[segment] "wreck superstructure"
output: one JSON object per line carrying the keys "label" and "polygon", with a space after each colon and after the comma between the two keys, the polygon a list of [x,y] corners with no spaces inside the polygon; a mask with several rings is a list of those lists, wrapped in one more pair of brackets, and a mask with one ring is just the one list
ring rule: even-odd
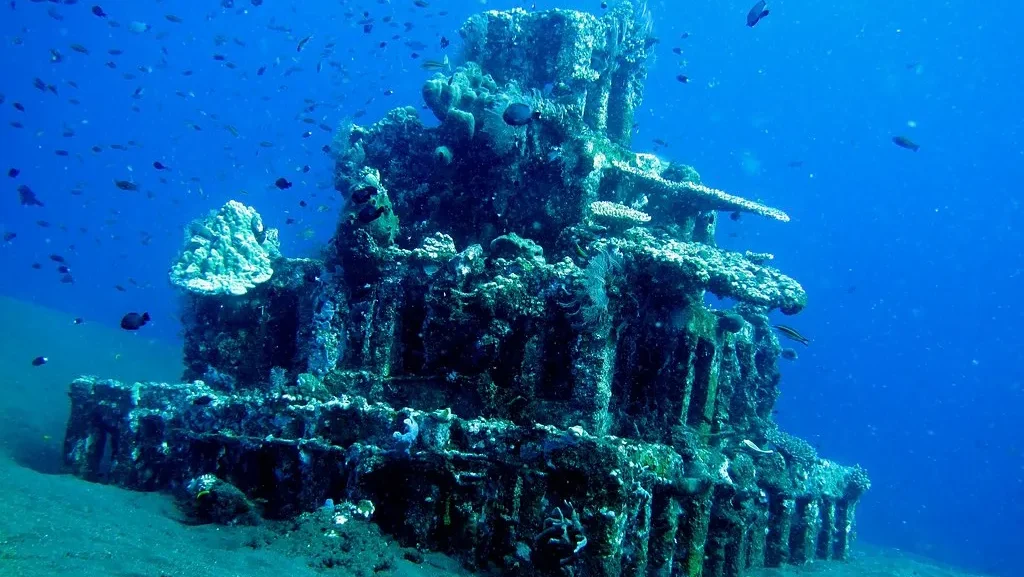
{"label": "wreck superstructure", "polygon": [[[465,63],[424,83],[423,98],[440,124],[427,128],[412,108],[399,108],[371,126],[343,125],[335,140],[335,185],[346,200],[334,237],[321,259],[288,259],[279,253],[276,233],[250,208],[234,202],[194,224],[171,279],[185,290],[186,372],[183,384],[128,384],[86,377],[71,384],[72,412],[64,447],[74,474],[141,490],[164,490],[210,474],[265,504],[264,515],[284,518],[320,506],[326,499],[373,502],[375,522],[405,543],[457,554],[469,565],[518,575],[673,576],[741,577],[749,568],[847,557],[856,503],[870,484],[863,470],[822,459],[808,443],[779,430],[770,417],[778,393],[780,345],[767,316],[773,310],[796,315],[807,303],[800,284],[767,264],[772,255],[723,251],[714,242],[717,212],[747,212],[786,222],[785,212],[704,185],[694,169],[627,148],[653,42],[645,5],[625,2],[601,17],[566,10],[487,12],[473,17],[462,27]],[[531,121],[509,124],[501,113],[514,103],[530,106]],[[738,303],[717,311],[704,302],[708,292]]]}

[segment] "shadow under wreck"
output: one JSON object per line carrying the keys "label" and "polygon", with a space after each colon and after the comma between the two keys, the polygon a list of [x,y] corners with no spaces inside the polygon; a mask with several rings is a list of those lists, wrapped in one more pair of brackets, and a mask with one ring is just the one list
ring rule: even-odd
{"label": "shadow under wreck", "polygon": [[[806,304],[801,284],[765,264],[772,255],[724,251],[714,244],[717,212],[746,212],[785,222],[785,212],[703,185],[694,169],[628,149],[634,112],[641,100],[652,33],[645,6],[625,2],[602,17],[565,10],[488,12],[471,17],[462,28],[465,63],[424,83],[423,98],[440,125],[424,127],[413,108],[396,109],[372,126],[343,125],[335,139],[335,184],[346,203],[323,259],[288,259],[255,210],[234,201],[194,223],[170,278],[183,292],[186,370],[182,384],[129,384],[83,377],[71,385],[72,410],[65,443],[67,463],[76,475],[141,490],[187,489],[203,499],[218,482],[266,504],[263,515],[287,518],[331,500],[373,504],[373,520],[405,543],[457,554],[467,565],[519,575],[672,576],[740,577],[750,568],[848,557],[856,502],[870,484],[863,470],[823,460],[808,443],[778,430],[770,415],[778,393],[780,346],[766,315],[774,309],[796,315]],[[706,292],[736,301],[730,310],[714,310],[705,303]]]}

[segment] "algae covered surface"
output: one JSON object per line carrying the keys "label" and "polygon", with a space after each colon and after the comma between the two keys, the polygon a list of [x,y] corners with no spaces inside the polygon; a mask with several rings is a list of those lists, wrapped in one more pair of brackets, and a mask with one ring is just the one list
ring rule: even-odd
{"label": "algae covered surface", "polygon": [[[0,493],[0,575],[24,577],[66,575],[115,577],[296,576],[325,574],[418,576],[467,574],[444,556],[403,551],[370,523],[354,521],[325,530],[323,519],[245,527],[188,524],[172,495],[129,491],[100,483],[85,482],[61,472],[61,445],[68,412],[67,381],[84,372],[113,375],[128,382],[139,380],[176,380],[182,371],[179,349],[135,334],[88,323],[73,325],[71,315],[0,297],[0,323],[26,328],[18,333],[6,332],[0,350]],[[29,360],[45,352],[50,362],[34,368]]]}
{"label": "algae covered surface", "polygon": [[[330,520],[314,514],[291,522],[247,527],[188,524],[171,495],[130,491],[60,473],[61,454],[59,444],[67,415],[67,380],[80,369],[114,375],[122,379],[172,379],[181,368],[179,350],[106,327],[82,325],[68,331],[68,315],[8,299],[0,299],[0,321],[35,327],[14,337],[5,334],[0,370],[0,470],[0,576],[158,577],[163,576],[213,577],[333,575],[453,576],[474,574],[446,556],[400,547],[372,524],[356,520],[328,527]],[[756,577],[809,576],[838,577],[969,577],[964,573],[893,552],[860,545],[849,561],[750,571]],[[32,367],[26,354],[45,346],[51,361],[43,367]]]}

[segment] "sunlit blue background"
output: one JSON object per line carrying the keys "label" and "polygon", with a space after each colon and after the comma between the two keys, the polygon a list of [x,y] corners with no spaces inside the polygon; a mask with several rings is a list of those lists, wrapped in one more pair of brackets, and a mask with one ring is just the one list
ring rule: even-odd
{"label": "sunlit blue background", "polygon": [[[825,457],[868,467],[875,483],[858,513],[861,538],[1004,576],[1024,574],[1018,548],[1024,534],[1024,336],[1020,184],[1024,178],[1019,27],[1017,6],[1006,2],[830,2],[779,0],[768,3],[772,13],[753,29],[744,25],[747,1],[651,2],[659,43],[634,144],[669,157],[696,166],[707,184],[777,205],[794,216],[790,224],[723,219],[719,238],[726,247],[775,252],[778,266],[803,282],[811,296],[810,307],[790,322],[814,341],[786,366],[778,418],[786,429],[812,440]],[[155,319],[137,337],[177,340],[176,300],[165,279],[187,221],[232,198],[257,206],[270,226],[281,227],[286,255],[311,255],[332,232],[339,200],[330,187],[330,160],[321,150],[332,134],[319,128],[365,110],[362,122],[372,122],[393,106],[419,105],[423,58],[441,59],[440,36],[454,41],[447,54],[457,55],[459,26],[468,14],[483,9],[568,7],[600,12],[599,2],[440,2],[421,9],[411,2],[266,0],[259,8],[244,0],[225,10],[218,0],[103,2],[107,20],[90,14],[91,3],[14,1],[1,9],[0,143],[3,192],[0,228],[18,236],[0,248],[0,292],[55,307],[91,322],[115,325],[128,310],[149,311]],[[50,253],[64,255],[73,269],[74,284],[60,284]],[[22,208],[17,201],[16,186],[28,184],[47,206]],[[905,135],[922,145],[917,153],[892,145],[893,135]],[[135,180],[138,192],[117,190],[112,180]],[[59,96],[32,87],[36,77],[57,87]],[[357,22],[366,10],[375,23],[368,35]],[[286,192],[272,186],[282,175],[296,184]],[[427,45],[414,60],[407,40]],[[132,31],[132,20],[149,24],[147,32]],[[151,165],[157,159],[171,169],[159,174]],[[51,63],[51,48],[60,51],[64,61]],[[5,176],[11,166],[22,170],[16,180]],[[298,41],[313,36],[300,53]]]}

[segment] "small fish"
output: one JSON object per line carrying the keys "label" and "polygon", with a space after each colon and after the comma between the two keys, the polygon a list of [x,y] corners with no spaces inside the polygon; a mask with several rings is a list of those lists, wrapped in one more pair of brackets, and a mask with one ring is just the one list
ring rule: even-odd
{"label": "small fish", "polygon": [[123,316],[120,323],[120,327],[125,330],[133,331],[137,330],[149,322],[152,319],[147,311],[141,314],[134,312],[129,312]]}
{"label": "small fish", "polygon": [[84,319],[80,317],[77,317],[72,320],[72,324],[76,325],[80,325],[85,323]]}
{"label": "small fish", "polygon": [[38,356],[31,361],[32,366],[38,367],[43,365],[48,362],[48,358],[44,356]]}
{"label": "small fish", "polygon": [[16,168],[10,168],[7,174],[8,174],[9,178],[15,178],[20,174],[20,170]]}
{"label": "small fish", "polygon": [[134,182],[123,180],[114,180],[115,185],[121,190],[128,191],[138,191],[138,185]]}
{"label": "small fish", "polygon": [[93,5],[91,9],[92,14],[98,17],[103,18],[108,17],[103,8],[97,5]]}
{"label": "small fish", "polygon": [[428,71],[450,71],[451,67],[450,62],[447,55],[445,55],[442,61],[432,60],[424,60],[421,65],[421,68]]}
{"label": "small fish", "polygon": [[165,165],[159,161],[154,161],[152,165],[157,170],[168,170],[169,168]]}
{"label": "small fish", "polygon": [[387,210],[384,206],[376,207],[371,204],[366,204],[359,212],[357,217],[360,223],[367,224],[372,222],[387,212]]}
{"label": "small fish", "polygon": [[13,232],[6,232],[3,236],[3,241],[5,242],[9,242],[16,238],[17,234]]}
{"label": "small fish", "polygon": [[313,37],[313,35],[310,35],[300,40],[297,46],[297,52],[301,52],[306,45]]}
{"label": "small fish", "polygon": [[748,12],[746,19],[747,25],[749,27],[753,27],[761,20],[766,17],[769,13],[765,0],[759,0]]}
{"label": "small fish", "polygon": [[776,329],[786,337],[805,346],[809,345],[810,340],[802,335],[797,330],[785,325],[773,325]]}
{"label": "small fish", "polygon": [[676,76],[676,80],[681,83],[685,83],[684,84],[689,82],[689,78],[686,75],[680,74]]}
{"label": "small fish", "polygon": [[920,146],[913,141],[908,138],[904,136],[896,136],[892,138],[892,142],[898,146],[902,148],[910,150],[916,152],[919,150]]}
{"label": "small fish", "polygon": [[260,66],[257,71],[257,76],[261,76],[265,73],[266,69],[266,68],[265,64],[264,66]]}
{"label": "small fish", "polygon": [[166,20],[173,23],[183,23],[183,19],[180,17],[176,15],[172,14],[166,14],[165,17]]}
{"label": "small fish", "polygon": [[511,103],[505,110],[502,115],[502,119],[510,126],[524,126],[531,123],[534,120],[541,118],[540,112],[534,110],[528,105],[524,103]]}
{"label": "small fish", "polygon": [[20,204],[24,206],[44,206],[44,203],[40,201],[34,192],[26,185],[20,185],[17,189],[19,196]]}
{"label": "small fish", "polygon": [[283,177],[279,177],[275,182],[276,187],[281,190],[285,190],[292,187],[292,183],[287,180]]}

